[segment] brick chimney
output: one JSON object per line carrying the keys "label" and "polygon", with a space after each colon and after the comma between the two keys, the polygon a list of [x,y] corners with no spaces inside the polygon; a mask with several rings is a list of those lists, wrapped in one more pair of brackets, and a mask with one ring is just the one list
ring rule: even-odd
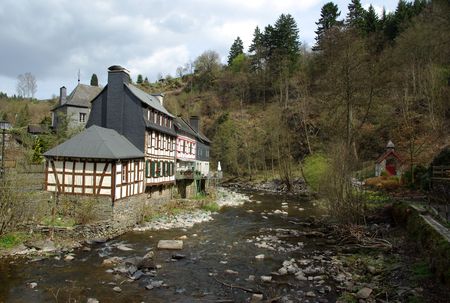
{"label": "brick chimney", "polygon": [[199,117],[197,116],[191,116],[190,119],[190,124],[195,131],[198,132],[199,132]]}
{"label": "brick chimney", "polygon": [[65,86],[62,86],[60,89],[59,104],[61,105],[65,104],[67,100],[66,101],[67,97],[67,90]]}
{"label": "brick chimney", "polygon": [[118,65],[113,65],[108,68],[108,79],[106,117],[106,128],[112,128],[122,134],[123,128],[123,105],[125,98],[125,84],[130,83],[130,78],[129,71],[122,67]]}

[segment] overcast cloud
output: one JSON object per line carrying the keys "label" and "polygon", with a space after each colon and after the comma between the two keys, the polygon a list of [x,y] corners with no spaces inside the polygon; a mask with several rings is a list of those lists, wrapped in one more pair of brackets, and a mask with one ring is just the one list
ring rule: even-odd
{"label": "overcast cloud", "polygon": [[[28,71],[36,76],[38,85],[37,98],[45,99],[57,94],[60,86],[65,85],[70,91],[76,86],[78,70],[81,70],[81,82],[88,84],[92,73],[97,73],[101,85],[105,85],[107,74],[107,67],[118,63],[130,70],[133,80],[139,74],[146,76],[153,82],[159,75],[175,74],[176,68],[195,58],[204,51],[210,49],[217,51],[225,62],[230,47],[237,35],[243,39],[245,48],[249,46],[256,25],[263,29],[267,24],[273,24],[281,13],[288,13],[294,16],[300,30],[300,39],[310,46],[314,44],[314,34],[321,7],[328,1],[310,0],[215,0],[169,0],[86,1],[54,0],[40,1],[12,0],[1,0],[0,11],[0,91],[11,95],[16,93],[17,76]],[[388,11],[394,10],[397,2],[392,0],[380,0],[368,1],[362,0],[362,4],[366,8],[371,2],[379,13],[384,6]],[[341,11],[341,17],[346,16],[348,1],[336,1]]]}

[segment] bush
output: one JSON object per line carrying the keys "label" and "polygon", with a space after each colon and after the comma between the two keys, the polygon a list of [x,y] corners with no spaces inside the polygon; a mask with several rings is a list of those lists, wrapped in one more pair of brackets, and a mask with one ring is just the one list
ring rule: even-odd
{"label": "bush", "polygon": [[320,190],[320,185],[323,181],[323,179],[329,166],[327,158],[321,154],[314,154],[305,158],[303,165],[303,174],[306,182],[313,190],[318,191]]}
{"label": "bush", "polygon": [[206,211],[215,212],[219,211],[220,207],[216,202],[210,202],[202,206],[202,209]]}

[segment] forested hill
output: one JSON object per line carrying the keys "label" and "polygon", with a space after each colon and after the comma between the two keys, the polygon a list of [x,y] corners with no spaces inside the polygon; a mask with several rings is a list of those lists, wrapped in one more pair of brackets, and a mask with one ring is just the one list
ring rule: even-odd
{"label": "forested hill", "polygon": [[448,1],[400,1],[395,12],[377,15],[371,5],[366,11],[358,0],[354,0],[348,5],[349,13],[343,17],[338,7],[331,2],[323,6],[320,18],[317,22],[316,42],[311,51],[301,44],[301,32],[292,16],[286,13],[264,28],[256,28],[248,51],[243,48],[243,42],[238,36],[230,49],[227,65],[221,65],[218,53],[208,49],[193,62],[177,69],[177,78],[161,79],[155,90],[163,88],[173,91],[166,96],[166,104],[173,113],[184,115],[196,114],[201,116],[204,130],[213,141],[213,162],[220,160],[225,172],[237,175],[253,175],[257,172],[266,171],[288,178],[292,176],[301,160],[310,154],[323,153],[331,160],[344,154],[361,169],[376,159],[384,149],[389,139],[396,143],[396,149],[408,164],[426,164],[441,147],[449,143],[450,109],[449,93],[450,85],[450,11]]}

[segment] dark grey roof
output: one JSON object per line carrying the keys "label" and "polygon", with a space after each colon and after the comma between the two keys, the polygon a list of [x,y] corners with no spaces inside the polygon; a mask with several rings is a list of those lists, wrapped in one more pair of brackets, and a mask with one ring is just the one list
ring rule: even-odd
{"label": "dark grey roof", "polygon": [[196,138],[197,134],[189,125],[182,117],[178,117],[174,119],[174,124],[177,131],[178,132],[180,131],[188,134]]}
{"label": "dark grey roof", "polygon": [[66,99],[67,100],[64,104],[60,105],[58,104],[54,109],[64,106],[68,106],[83,107],[90,108],[91,106],[90,102],[101,92],[103,88],[101,87],[82,84],[78,84],[75,88],[71,93]]}
{"label": "dark grey roof", "polygon": [[195,134],[198,140],[203,141],[205,143],[210,144],[211,142],[204,134],[199,131],[196,131],[192,126],[189,122],[188,124],[183,118],[183,120],[191,129]]}
{"label": "dark grey roof", "polygon": [[147,128],[153,129],[158,131],[172,136],[176,136],[177,134],[174,129],[163,127],[159,125],[149,121],[150,120],[144,119]]}
{"label": "dark grey roof", "polygon": [[127,83],[126,82],[126,86],[131,92],[134,95],[143,102],[153,108],[167,115],[168,116],[173,118],[174,116],[168,112],[166,108],[162,105],[156,97],[145,92],[131,84]]}
{"label": "dark grey roof", "polygon": [[87,129],[61,144],[44,153],[44,156],[49,157],[60,157],[83,158],[112,159],[120,159],[143,158],[144,154],[125,138],[114,130],[93,125]]}

